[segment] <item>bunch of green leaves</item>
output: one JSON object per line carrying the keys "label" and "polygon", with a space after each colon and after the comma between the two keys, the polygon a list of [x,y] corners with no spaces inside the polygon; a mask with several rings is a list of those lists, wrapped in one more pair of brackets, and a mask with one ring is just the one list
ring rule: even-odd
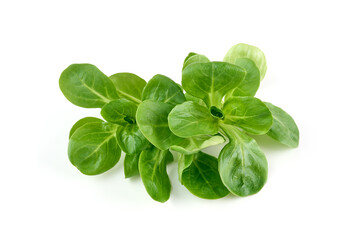
{"label": "bunch of green leaves", "polygon": [[[78,120],[70,130],[68,153],[71,163],[86,175],[100,174],[112,168],[120,159],[121,151],[125,153],[124,164],[125,178],[131,177],[139,174],[149,195],[156,201],[164,202],[169,199],[171,186],[166,169],[168,163],[173,161],[173,151],[178,152],[178,168],[179,180],[190,192],[199,197],[209,199],[216,199],[226,196],[230,192],[239,196],[246,196],[258,192],[266,182],[267,174],[267,160],[255,140],[246,134],[265,134],[290,147],[297,147],[299,139],[299,132],[293,119],[281,109],[269,103],[264,103],[254,96],[266,71],[266,63],[264,55],[258,48],[243,44],[238,44],[231,48],[224,58],[224,62],[211,62],[203,55],[190,53],[184,61],[182,75],[182,87],[164,75],[156,75],[148,82],[132,73],[119,73],[108,77],[92,64],[73,64],[63,71],[60,78],[60,89],[68,100],[78,106],[88,108],[100,108],[103,119],[88,117]],[[201,151],[204,148],[226,142],[224,136],[230,140],[221,151],[218,159]]]}

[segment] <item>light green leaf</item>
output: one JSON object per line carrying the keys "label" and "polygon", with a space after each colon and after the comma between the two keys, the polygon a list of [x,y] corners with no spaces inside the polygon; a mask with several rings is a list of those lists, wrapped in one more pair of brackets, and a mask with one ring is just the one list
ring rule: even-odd
{"label": "light green leaf", "polygon": [[275,106],[271,103],[265,102],[266,106],[268,107],[272,114],[273,120],[273,124],[271,128],[266,134],[275,140],[283,144],[293,148],[297,147],[299,143],[299,130],[295,122],[291,116],[279,107]]}
{"label": "light green leaf", "polygon": [[169,150],[163,151],[154,147],[143,151],[140,156],[139,165],[139,169],[141,178],[149,195],[155,200],[161,202],[165,202],[169,199],[170,195],[171,187],[170,181],[168,175],[166,171],[166,164],[171,161],[173,157]]}
{"label": "light green leaf", "polygon": [[210,112],[207,108],[196,103],[191,101],[188,101],[174,107],[171,111],[168,117],[169,125],[170,130],[176,135],[182,137],[189,137],[202,135],[207,134],[215,134],[219,132],[218,121],[219,119],[212,116]]}
{"label": "light green leaf", "polygon": [[268,169],[266,157],[257,144],[255,140],[245,134],[234,126],[226,125],[221,125],[221,128],[225,131],[226,135],[230,138],[230,142],[221,150],[219,157],[219,170],[222,181],[227,188],[234,194],[240,196],[246,196],[257,193],[264,185],[266,181]]}
{"label": "light green leaf", "polygon": [[115,87],[111,80],[96,67],[90,64],[72,64],[62,72],[59,81],[59,85],[62,92],[67,99],[72,103],[78,106],[86,108],[101,108],[105,104],[111,101],[119,98],[119,96],[117,95]]}
{"label": "light green leaf", "polygon": [[115,86],[117,92],[120,97],[125,98],[137,104],[141,103],[142,91],[146,84],[146,81],[138,76],[134,74],[130,73],[118,73],[108,77],[111,79]]}
{"label": "light green leaf", "polygon": [[198,98],[202,99],[206,103],[208,107],[214,106],[218,108],[221,108],[223,96],[238,85],[244,78],[245,72],[242,68],[232,64],[221,62],[211,62],[209,63],[200,63],[192,64],[185,68],[182,72],[182,85],[186,92]]}
{"label": "light green leaf", "polygon": [[129,123],[135,123],[135,118],[137,107],[135,103],[126,99],[118,99],[110,102],[103,106],[101,110],[101,114],[104,119],[109,122],[118,124],[123,125],[125,125]]}
{"label": "light green leaf", "polygon": [[181,169],[179,173],[182,184],[192,193],[197,196],[201,198],[210,199],[216,199],[221,198],[228,195],[229,191],[223,184],[219,174],[218,167],[218,160],[214,157],[209,155],[202,152],[198,152],[198,153],[190,155],[185,155],[184,157],[179,159],[179,169]]}
{"label": "light green leaf", "polygon": [[188,66],[195,63],[206,63],[211,61],[206,57],[206,56],[194,53],[189,53],[189,54],[186,58],[183,65],[183,69],[184,69]]}
{"label": "light green leaf", "polygon": [[69,139],[72,136],[77,129],[88,123],[101,123],[104,121],[98,118],[92,117],[86,117],[84,118],[83,118],[77,121],[72,127],[69,134]]}
{"label": "light green leaf", "polygon": [[170,149],[179,152],[183,154],[192,154],[198,152],[203,149],[212,146],[220,144],[226,141],[225,140],[220,134],[212,136],[210,135],[194,136],[196,137],[185,138],[182,142],[177,145],[174,145],[170,147]]}
{"label": "light green leaf", "polygon": [[143,91],[142,100],[151,100],[159,102],[167,103],[173,106],[174,106],[181,103],[185,101],[185,97],[182,90],[177,83],[176,83],[169,78],[163,75],[157,74],[159,75],[156,75],[148,82]]}
{"label": "light green leaf", "polygon": [[267,69],[266,59],[264,53],[258,48],[257,47],[241,43],[236,45],[230,48],[230,49],[227,53],[224,58],[224,62],[228,62],[237,65],[237,60],[240,58],[247,58],[252,60],[256,65],[260,72],[260,81],[263,79],[266,73]]}
{"label": "light green leaf", "polygon": [[260,84],[260,72],[255,63],[251,60],[247,58],[239,58],[236,60],[236,64],[244,69],[245,69],[246,73],[244,80],[231,92],[230,92],[226,95],[225,102],[229,97],[234,96],[255,96]]}
{"label": "light green leaf", "polygon": [[235,125],[239,127],[252,134],[264,134],[268,132],[272,125],[273,120],[271,113],[264,103],[260,100],[256,98],[252,97],[232,97],[225,102],[223,109],[225,117],[223,122],[226,124]]}
{"label": "light green leaf", "polygon": [[139,170],[138,165],[140,154],[142,152],[137,153],[132,155],[126,154],[124,161],[124,170],[125,178],[129,178],[135,176],[139,174]]}
{"label": "light green leaf", "polygon": [[118,126],[118,127],[116,135],[117,141],[122,150],[127,154],[133,155],[134,154],[140,152],[149,146],[149,142],[148,141],[141,132],[137,124],[127,124],[123,126]]}
{"label": "light green leaf", "polygon": [[116,126],[110,123],[102,122],[95,122],[93,123],[88,123],[77,129],[71,137],[69,141],[68,150],[68,155],[71,162],[74,166],[78,168],[81,173],[88,175],[93,175],[100,174],[112,168],[120,159],[121,150],[116,141]]}
{"label": "light green leaf", "polygon": [[139,105],[136,115],[136,120],[141,131],[146,138],[154,145],[162,150],[170,149],[170,146],[179,144],[183,139],[173,134],[169,128],[168,121],[168,115],[174,106],[167,103],[157,102],[150,100],[146,100]]}
{"label": "light green leaf", "polygon": [[193,96],[187,93],[185,93],[186,102],[187,101],[192,101],[196,103],[205,107],[207,107],[207,106],[203,100]]}

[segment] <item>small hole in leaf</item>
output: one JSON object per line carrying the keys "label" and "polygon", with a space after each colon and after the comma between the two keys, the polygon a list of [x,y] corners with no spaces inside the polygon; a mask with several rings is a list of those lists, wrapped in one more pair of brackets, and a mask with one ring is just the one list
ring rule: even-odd
{"label": "small hole in leaf", "polygon": [[210,113],[213,115],[211,116],[222,119],[224,118],[223,112],[218,108],[214,106],[213,105],[210,109]]}

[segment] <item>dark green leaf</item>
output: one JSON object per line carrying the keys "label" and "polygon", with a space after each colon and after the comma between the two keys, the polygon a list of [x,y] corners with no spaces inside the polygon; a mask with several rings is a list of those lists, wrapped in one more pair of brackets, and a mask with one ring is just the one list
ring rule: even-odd
{"label": "dark green leaf", "polygon": [[225,186],[234,194],[240,196],[246,196],[257,193],[265,185],[268,170],[266,157],[257,144],[255,140],[245,134],[234,126],[225,125],[221,125],[221,128],[225,131],[226,135],[230,138],[230,142],[221,150],[219,157],[219,170],[221,178]]}
{"label": "dark green leaf", "polygon": [[63,71],[60,77],[59,84],[60,88],[64,95],[69,101],[78,106],[86,108],[101,108],[104,104],[108,103],[112,100],[119,98],[119,96],[117,95],[115,87],[111,80],[96,67],[92,65],[88,64],[72,64],[67,68]]}
{"label": "dark green leaf", "polygon": [[100,123],[104,121],[98,118],[92,117],[86,117],[84,118],[83,118],[77,121],[72,127],[69,134],[69,139],[72,136],[77,129],[88,123],[97,123],[95,122]]}
{"label": "dark green leaf", "polygon": [[100,174],[110,169],[119,161],[121,151],[116,141],[116,127],[112,124],[104,122],[95,122],[93,123],[88,123],[77,129],[71,137],[68,146],[68,155],[71,162],[75,166],[83,173],[87,175],[93,175]]}
{"label": "dark green leaf", "polygon": [[147,82],[143,79],[134,74],[130,73],[118,73],[109,77],[113,82],[116,88],[117,92],[119,96],[127,99],[137,104],[140,104],[142,95],[143,88],[145,87],[146,83]]}
{"label": "dark green leaf", "polygon": [[163,151],[154,147],[143,151],[140,156],[139,165],[139,169],[141,178],[149,195],[155,200],[160,202],[164,202],[168,200],[170,196],[171,186],[170,181],[168,175],[166,171],[166,164],[171,161],[173,157],[169,150]]}
{"label": "dark green leaf", "polygon": [[168,117],[169,125],[170,130],[176,135],[182,137],[189,137],[202,135],[207,134],[215,134],[219,132],[218,121],[219,119],[212,116],[210,112],[207,108],[196,103],[191,101],[188,101],[174,107],[171,111]]}
{"label": "dark green leaf", "polygon": [[229,192],[222,182],[218,170],[218,160],[214,157],[209,155],[202,152],[198,152],[198,153],[190,155],[185,155],[184,158],[179,158],[185,162],[183,163],[179,163],[179,168],[184,170],[180,172],[181,176],[181,181],[184,186],[192,193],[197,196],[201,198],[210,199],[217,199],[226,196]]}
{"label": "dark green leaf", "polygon": [[110,102],[103,106],[101,110],[101,114],[104,119],[109,122],[118,124],[123,125],[125,125],[129,123],[135,123],[135,119],[137,107],[136,104],[131,101],[124,99],[118,99]]}
{"label": "dark green leaf", "polygon": [[252,97],[232,97],[225,102],[223,109],[225,116],[224,123],[227,124],[235,125],[239,127],[252,134],[264,134],[268,132],[272,125],[272,121],[273,121],[271,113],[264,103],[260,100],[256,98]]}
{"label": "dark green leaf", "polygon": [[157,74],[159,75],[156,75],[148,82],[143,91],[142,100],[151,100],[159,102],[167,103],[173,106],[174,106],[181,103],[185,101],[185,97],[182,90],[177,83],[176,83],[169,78],[163,75]]}
{"label": "dark green leaf", "polygon": [[142,152],[137,153],[132,155],[126,154],[124,161],[124,168],[125,178],[129,178],[135,176],[139,174],[139,170],[138,165],[140,154]]}
{"label": "dark green leaf", "polygon": [[220,134],[212,136],[210,135],[205,135],[187,138],[185,138],[182,142],[177,145],[174,145],[170,147],[170,149],[179,152],[183,154],[192,154],[198,152],[203,149],[212,146],[220,144],[226,141],[225,140]]}
{"label": "dark green leaf", "polygon": [[182,73],[182,85],[186,92],[198,98],[202,99],[206,103],[208,107],[214,106],[220,108],[222,104],[221,102],[224,95],[231,90],[237,86],[244,78],[245,72],[242,68],[232,64],[221,62],[211,62],[209,63],[202,63],[192,64],[185,68]]}
{"label": "dark green leaf", "polygon": [[265,102],[266,106],[268,107],[272,114],[273,120],[273,124],[271,128],[266,134],[275,140],[283,144],[293,148],[297,147],[299,143],[299,130],[295,122],[292,117],[283,110],[280,108],[270,103]]}
{"label": "dark green leaf", "polygon": [[247,58],[252,60],[256,65],[260,72],[260,82],[264,77],[265,75],[267,70],[266,59],[264,53],[258,48],[257,47],[241,43],[236,45],[230,48],[230,49],[227,53],[224,58],[224,62],[228,62],[233,64],[237,64],[239,58]]}
{"label": "dark green leaf", "polygon": [[154,145],[162,150],[170,149],[170,146],[179,144],[183,139],[173,134],[169,128],[168,123],[168,115],[174,106],[167,103],[157,102],[150,100],[146,100],[139,105],[136,115],[136,120],[141,131],[146,138]]}
{"label": "dark green leaf", "polygon": [[117,141],[122,150],[127,154],[131,155],[140,152],[146,148],[148,147],[149,143],[148,141],[141,132],[137,124],[127,124],[123,126],[118,126],[118,129],[116,135]]}

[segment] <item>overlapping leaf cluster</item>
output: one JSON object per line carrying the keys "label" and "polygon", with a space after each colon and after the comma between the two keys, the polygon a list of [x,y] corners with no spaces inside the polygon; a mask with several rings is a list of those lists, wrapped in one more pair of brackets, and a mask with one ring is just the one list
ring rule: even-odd
{"label": "overlapping leaf cluster", "polygon": [[[86,108],[101,108],[101,114],[104,120],[91,117],[84,118],[75,123],[70,132],[68,155],[71,163],[83,173],[89,175],[100,174],[110,169],[119,161],[121,152],[125,152],[124,165],[125,178],[139,174],[149,195],[156,201],[164,202],[169,199],[171,186],[166,169],[167,164],[173,160],[172,150],[179,152],[178,167],[179,180],[190,192],[199,197],[209,199],[217,199],[232,193],[239,196],[247,196],[258,192],[265,184],[268,170],[265,156],[251,135],[259,135],[266,134],[277,141],[290,147],[297,147],[299,140],[299,131],[294,121],[286,112],[270,103],[263,102],[254,96],[267,70],[265,56],[258,48],[244,44],[239,44],[232,47],[226,55],[223,62],[212,62],[203,55],[190,53],[184,62],[182,72],[182,85],[180,86],[166,76],[156,75],[148,82],[132,73],[119,73],[108,77],[93,65],[87,64],[73,64],[63,71],[60,78],[60,88],[67,99],[74,104]],[[200,151],[204,148],[226,142],[227,137],[228,142],[220,152],[218,159]]]}

